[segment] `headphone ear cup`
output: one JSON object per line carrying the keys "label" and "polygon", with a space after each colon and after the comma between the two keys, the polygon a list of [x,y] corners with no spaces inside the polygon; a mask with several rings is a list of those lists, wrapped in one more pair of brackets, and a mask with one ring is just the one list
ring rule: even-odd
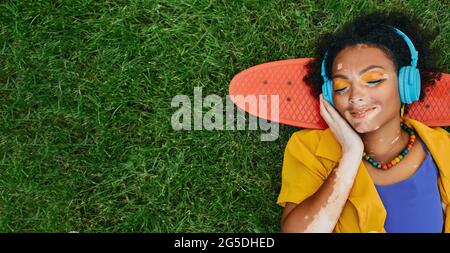
{"label": "headphone ear cup", "polygon": [[325,79],[323,84],[322,87],[322,94],[324,99],[327,100],[330,104],[334,106],[333,100],[332,97],[332,80],[328,79]]}
{"label": "headphone ear cup", "polygon": [[418,69],[414,67],[411,67],[411,80],[414,92],[412,94],[412,101],[416,101],[419,100],[420,95],[421,91],[421,82],[420,73]]}
{"label": "headphone ear cup", "polygon": [[401,95],[400,95],[402,102],[409,104],[413,102],[418,100],[420,96],[421,85],[420,76],[419,70],[417,68],[410,66],[405,66],[400,69],[399,76],[399,90],[401,91]]}
{"label": "headphone ear cup", "polygon": [[405,79],[406,75],[405,73],[406,69],[406,67],[401,67],[399,71],[398,78],[398,89],[401,102],[409,104],[407,94],[407,84]]}

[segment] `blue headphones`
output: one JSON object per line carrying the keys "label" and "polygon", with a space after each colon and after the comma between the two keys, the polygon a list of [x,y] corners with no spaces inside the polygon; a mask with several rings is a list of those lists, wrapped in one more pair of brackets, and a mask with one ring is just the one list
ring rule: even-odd
{"label": "blue headphones", "polygon": [[[421,83],[419,70],[417,69],[418,53],[415,48],[411,40],[403,32],[396,28],[392,27],[394,31],[402,37],[408,46],[411,54],[411,65],[401,67],[398,74],[398,86],[400,97],[402,103],[410,104],[413,102],[418,100],[420,95]],[[332,80],[327,77],[325,71],[325,65],[328,52],[325,52],[321,68],[321,74],[324,81],[322,86],[322,90],[323,98],[327,100],[330,104],[334,105],[332,98],[332,94],[333,84]]]}

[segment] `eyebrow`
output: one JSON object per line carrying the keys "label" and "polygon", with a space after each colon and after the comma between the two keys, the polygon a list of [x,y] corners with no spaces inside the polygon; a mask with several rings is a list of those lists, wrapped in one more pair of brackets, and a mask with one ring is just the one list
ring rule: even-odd
{"label": "eyebrow", "polygon": [[[366,72],[371,69],[374,68],[380,68],[384,70],[385,69],[381,66],[377,65],[371,65],[365,68],[360,71],[359,72],[358,74],[360,75],[365,72]],[[345,75],[341,74],[337,74],[332,76],[333,79],[338,77],[346,79],[347,79],[349,78]]]}

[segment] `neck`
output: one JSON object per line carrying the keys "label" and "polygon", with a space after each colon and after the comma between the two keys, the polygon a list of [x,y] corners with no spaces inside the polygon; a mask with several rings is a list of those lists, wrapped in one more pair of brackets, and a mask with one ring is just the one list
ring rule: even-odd
{"label": "neck", "polygon": [[384,163],[388,162],[394,158],[405,148],[409,141],[409,134],[405,131],[401,129],[400,124],[400,119],[398,116],[398,119],[394,119],[374,131],[367,133],[360,134],[362,140],[364,144],[364,148],[365,152],[375,160],[380,163]]}

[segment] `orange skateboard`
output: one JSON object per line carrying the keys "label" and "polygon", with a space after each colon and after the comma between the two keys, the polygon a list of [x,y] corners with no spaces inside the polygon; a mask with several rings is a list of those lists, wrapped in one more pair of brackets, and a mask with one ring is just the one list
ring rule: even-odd
{"label": "orange skateboard", "polygon": [[[313,129],[324,129],[328,127],[324,120],[320,115],[318,97],[313,97],[310,93],[310,88],[302,81],[306,73],[305,64],[312,58],[300,58],[298,59],[282,60],[260,64],[247,69],[239,73],[231,80],[229,88],[229,94],[232,101],[238,107],[254,116],[288,125],[304,128]],[[405,116],[418,120],[431,127],[438,126],[450,126],[450,74],[443,73],[441,79],[433,86],[427,88],[425,100],[413,102],[408,112]],[[256,100],[247,99],[249,100],[237,99],[238,95],[252,97]],[[271,103],[278,103],[279,100],[279,108],[273,107]],[[278,120],[275,115],[277,114],[274,110],[278,110]],[[278,101],[275,99],[278,94]]]}

